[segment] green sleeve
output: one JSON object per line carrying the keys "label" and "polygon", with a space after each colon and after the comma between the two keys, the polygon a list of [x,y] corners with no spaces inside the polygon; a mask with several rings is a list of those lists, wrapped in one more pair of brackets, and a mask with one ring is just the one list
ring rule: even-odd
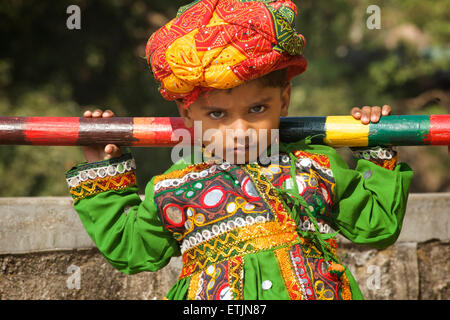
{"label": "green sleeve", "polygon": [[354,170],[350,169],[345,161],[335,152],[330,154],[330,164],[335,180],[334,204],[332,210],[335,227],[347,238],[356,244],[365,244],[378,249],[383,249],[393,244],[397,239],[400,233],[409,195],[409,190],[413,175],[412,169],[405,163],[399,163],[391,170],[382,167],[371,161],[364,159],[357,159],[357,164]]}
{"label": "green sleeve", "polygon": [[[132,274],[144,271],[156,271],[167,265],[171,257],[180,255],[178,243],[169,231],[163,227],[153,197],[153,179],[146,185],[144,202],[139,196],[135,170],[135,163],[131,153],[126,153],[120,157],[96,162],[79,164],[66,172],[66,179],[69,185],[71,195],[74,199],[74,206],[87,232],[105,258],[117,269],[127,274]],[[170,170],[177,169],[174,165]]]}
{"label": "green sleeve", "polygon": [[[365,244],[380,249],[388,247],[396,241],[400,233],[406,209],[410,186],[413,176],[413,170],[405,163],[397,164],[396,160],[381,161],[373,158],[371,151],[377,151],[381,147],[365,148],[353,148],[351,149],[361,153],[372,161],[362,158],[357,160],[356,169],[351,169],[334,148],[326,145],[317,145],[306,143],[303,139],[302,141],[285,144],[280,144],[280,151],[289,152],[293,150],[303,150],[328,156],[335,184],[333,190],[332,223],[334,228],[351,241],[358,244]],[[391,149],[381,148],[381,154]],[[368,153],[363,150],[367,149]]]}

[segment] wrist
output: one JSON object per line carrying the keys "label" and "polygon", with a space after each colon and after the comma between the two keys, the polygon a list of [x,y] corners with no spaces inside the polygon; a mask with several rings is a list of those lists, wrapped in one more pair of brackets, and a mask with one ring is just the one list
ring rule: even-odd
{"label": "wrist", "polygon": [[391,170],[393,170],[397,164],[398,158],[398,153],[393,146],[375,146],[373,147],[350,147],[354,158],[358,160],[362,159],[367,160],[381,167]]}
{"label": "wrist", "polygon": [[70,193],[75,200],[79,200],[91,195],[111,190],[117,190],[136,185],[136,175],[135,171],[136,167],[135,161],[131,153],[126,153],[119,157],[91,162],[83,162],[73,167],[65,173],[67,183],[70,189]]}
{"label": "wrist", "polygon": [[359,159],[374,160],[389,160],[396,156],[397,152],[393,146],[375,146],[371,147],[350,147],[351,150],[354,157]]}

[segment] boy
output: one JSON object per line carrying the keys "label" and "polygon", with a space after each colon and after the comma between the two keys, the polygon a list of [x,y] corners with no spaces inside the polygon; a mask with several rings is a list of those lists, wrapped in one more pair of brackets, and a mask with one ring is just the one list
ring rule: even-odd
{"label": "boy", "polygon": [[[107,260],[118,269],[128,274],[162,269],[173,256],[182,255],[183,266],[179,279],[166,296],[166,299],[361,299],[362,295],[350,272],[338,262],[334,229],[354,242],[384,248],[394,243],[400,232],[413,172],[406,163],[397,164],[397,153],[390,148],[364,151],[354,170],[350,170],[332,147],[310,144],[305,140],[288,144],[279,141],[280,154],[270,154],[271,163],[262,164],[254,154],[260,155],[272,141],[270,135],[261,140],[259,133],[278,128],[280,116],[287,116],[291,90],[290,79],[306,70],[306,61],[301,54],[305,41],[293,28],[297,7],[290,1],[267,1],[203,0],[181,8],[176,18],[152,35],[147,46],[147,55],[164,97],[175,101],[187,127],[192,127],[195,121],[201,121],[203,133],[212,129],[221,134],[211,141],[204,140],[203,162],[194,162],[188,156],[172,165],[164,174],[153,177],[146,187],[144,201],[140,200],[136,183],[135,164],[131,154],[123,154],[117,146],[83,147],[87,162],[74,167],[65,173],[76,208],[87,231]],[[369,108],[352,109],[352,115],[365,123],[378,121],[379,117],[390,113],[390,106]],[[97,109],[93,114],[86,110],[84,117],[112,117],[114,112]],[[248,129],[253,130],[255,140],[241,142],[238,136]],[[226,140],[228,130],[240,133]],[[204,151],[212,145],[213,155]],[[230,156],[220,160],[217,154]]]}

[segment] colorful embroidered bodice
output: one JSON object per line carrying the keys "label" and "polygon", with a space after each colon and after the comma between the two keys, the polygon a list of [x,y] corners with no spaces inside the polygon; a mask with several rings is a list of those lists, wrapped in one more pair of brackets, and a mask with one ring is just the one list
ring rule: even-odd
{"label": "colorful embroidered bodice", "polygon": [[[221,276],[222,281],[211,282],[211,268],[222,268],[221,275],[229,274],[231,266],[237,269],[243,255],[282,246],[285,247],[297,244],[300,240],[296,229],[311,230],[315,228],[306,214],[301,216],[297,225],[290,217],[278,195],[274,193],[273,187],[283,189],[292,188],[291,168],[289,154],[281,153],[275,163],[266,166],[252,165],[238,165],[227,163],[204,163],[159,176],[155,179],[154,197],[163,225],[173,233],[175,238],[181,243],[181,252],[183,256],[183,267],[180,279],[201,271],[198,281],[205,285],[205,290],[200,290],[196,298],[211,298],[207,292],[215,292],[214,300],[232,293],[234,298],[240,298],[242,294],[237,287],[224,286],[230,280]],[[327,233],[331,230],[330,223],[334,179],[327,157],[296,150],[296,179],[300,194],[308,203],[318,220],[320,232]],[[284,254],[301,261],[300,248],[296,246]],[[313,290],[300,292],[300,288],[296,288],[298,295],[311,298]],[[306,271],[299,261],[294,264],[296,272]],[[336,277],[333,282],[332,286],[338,289]],[[328,296],[338,297],[336,292]],[[230,266],[229,259],[233,261]]]}
{"label": "colorful embroidered bodice", "polygon": [[[240,165],[210,161],[196,164],[177,164],[165,173],[156,177],[147,185],[145,199],[142,203],[137,194],[134,160],[130,153],[118,158],[87,164],[80,164],[67,172],[66,177],[75,200],[74,204],[86,229],[108,261],[120,270],[130,274],[146,270],[155,271],[167,264],[172,256],[181,255],[183,264],[179,279],[167,295],[168,299],[353,299],[360,297],[360,292],[349,271],[337,262],[336,242],[331,234],[336,230],[354,242],[383,247],[396,240],[400,228],[406,202],[404,189],[408,188],[412,173],[404,164],[396,165],[396,154],[374,161],[370,157],[377,154],[358,152],[355,156],[362,154],[356,170],[347,169],[333,149],[328,147],[309,147],[308,150],[294,149],[279,155],[266,165],[256,163]],[[401,189],[387,205],[393,207],[397,202],[398,212],[387,212],[373,198],[392,188]],[[303,205],[294,202],[293,173]],[[372,176],[379,176],[381,183],[376,183]],[[324,245],[317,241],[318,233]],[[329,249],[332,260],[325,252]]]}

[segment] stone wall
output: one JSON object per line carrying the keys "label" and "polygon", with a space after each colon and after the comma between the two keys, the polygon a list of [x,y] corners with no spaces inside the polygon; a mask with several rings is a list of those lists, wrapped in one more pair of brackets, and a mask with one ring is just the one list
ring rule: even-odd
{"label": "stone wall", "polygon": [[[175,258],[163,269],[155,273],[144,272],[136,275],[128,276],[114,269],[101,255],[85,231],[72,205],[72,199],[68,197],[40,197],[38,198],[0,198],[0,299],[161,299],[175,282],[181,268],[180,258]],[[384,250],[377,250],[369,247],[355,245],[343,238],[339,238],[340,248],[339,254],[342,260],[353,272],[366,299],[450,299],[450,279],[449,275],[450,257],[450,194],[444,194],[411,194],[402,231],[396,244]]]}

